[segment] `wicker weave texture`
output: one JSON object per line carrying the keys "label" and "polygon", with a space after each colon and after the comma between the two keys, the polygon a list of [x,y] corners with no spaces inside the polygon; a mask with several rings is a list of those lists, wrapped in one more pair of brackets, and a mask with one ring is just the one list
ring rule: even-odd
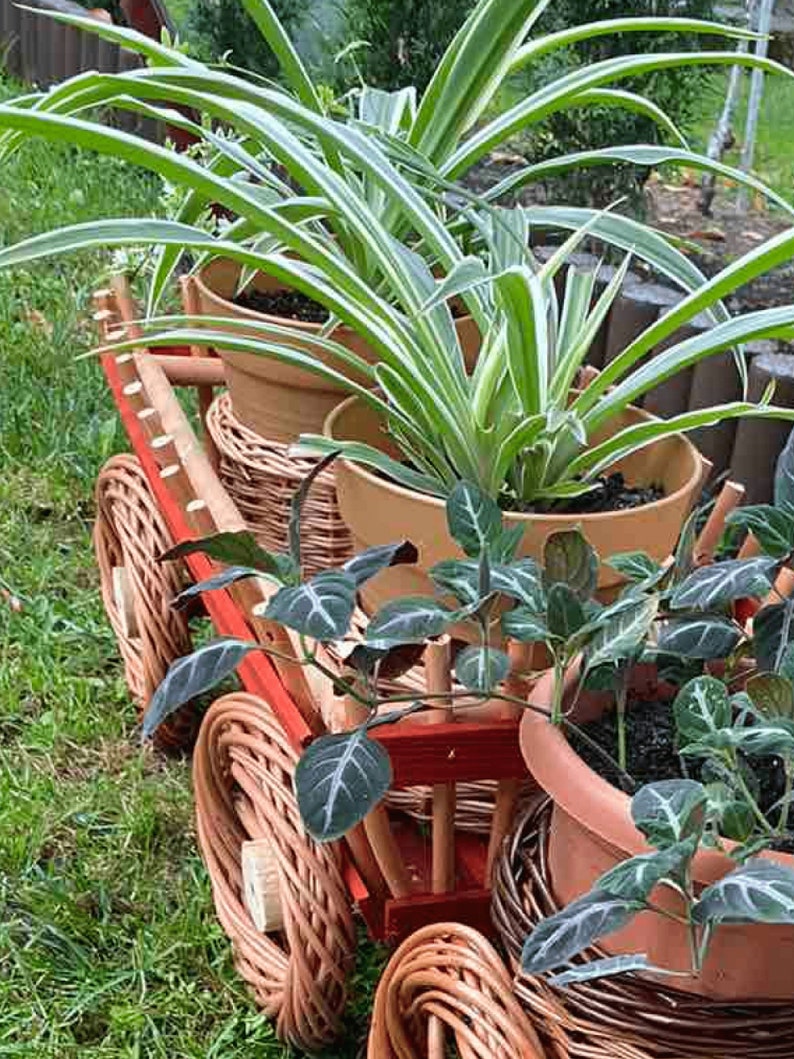
{"label": "wicker weave texture", "polygon": [[[243,692],[217,699],[206,715],[196,748],[193,773],[199,842],[211,879],[215,906],[220,922],[233,944],[237,968],[266,1014],[275,1019],[278,1038],[311,1052],[335,1038],[347,995],[346,982],[354,959],[355,936],[350,902],[341,876],[339,852],[335,846],[315,844],[303,830],[292,786],[296,755],[264,701]],[[284,925],[281,933],[270,935],[257,931],[243,899],[241,857],[242,842],[265,838],[273,851]]]}
{"label": "wicker weave texture", "polygon": [[[629,974],[570,986],[563,990],[553,989],[543,979],[518,976],[515,991],[553,1059],[764,1059],[791,1059],[794,1055],[794,1008],[781,1004],[729,1005],[707,1001]],[[547,879],[546,845],[551,803],[543,799],[526,809],[495,867],[493,915],[497,931],[515,967],[525,938],[537,920],[558,910]]]}
{"label": "wicker weave texture", "polygon": [[[158,559],[174,542],[150,491],[143,469],[135,455],[121,454],[112,457],[101,470],[96,485],[97,513],[93,537],[104,606],[116,636],[130,693],[141,714],[173,661],[191,651],[191,643],[186,618],[172,609],[171,602],[185,584],[182,563],[158,563]],[[184,747],[191,743],[197,729],[197,716],[190,707],[186,707],[158,729],[156,743],[164,748]],[[129,596],[126,609],[119,598],[119,584]]]}
{"label": "wicker weave texture", "polygon": [[447,1047],[453,1042],[461,1059],[543,1059],[544,1054],[538,1036],[513,995],[509,973],[491,945],[475,931],[457,924],[440,924],[424,928],[407,939],[394,954],[381,979],[376,996],[367,1059],[444,1059],[451,1054]]}
{"label": "wicker weave texture", "polygon": [[[208,412],[207,425],[220,457],[219,476],[246,522],[262,546],[276,552],[288,552],[288,527],[292,496],[316,463],[312,458],[291,456],[286,445],[264,439],[238,421],[234,416],[229,395],[224,393],[216,398]],[[353,541],[338,509],[333,473],[329,470],[322,472],[313,483],[303,507],[301,522],[302,557],[305,575],[311,576],[325,569],[339,566],[352,556]]]}

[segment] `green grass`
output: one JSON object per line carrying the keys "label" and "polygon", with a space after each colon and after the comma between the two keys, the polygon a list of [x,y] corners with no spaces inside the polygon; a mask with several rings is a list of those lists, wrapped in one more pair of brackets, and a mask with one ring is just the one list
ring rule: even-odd
{"label": "green grass", "polygon": [[[24,604],[19,614],[0,598],[0,1055],[44,1059],[283,1059],[294,1054],[278,1043],[233,970],[229,945],[215,919],[207,878],[195,844],[189,763],[162,759],[139,748],[134,737],[135,716],[124,685],[115,643],[101,606],[90,539],[93,482],[103,461],[126,442],[97,364],[75,357],[91,345],[90,298],[108,264],[98,256],[81,256],[0,275],[0,586],[14,592]],[[157,189],[152,179],[112,162],[32,143],[2,169],[0,244],[66,221],[88,220],[100,213],[147,213],[155,208]],[[328,1052],[333,1059],[350,1059],[357,1053],[375,970],[366,964],[374,958],[368,949],[356,983],[347,1041]]]}

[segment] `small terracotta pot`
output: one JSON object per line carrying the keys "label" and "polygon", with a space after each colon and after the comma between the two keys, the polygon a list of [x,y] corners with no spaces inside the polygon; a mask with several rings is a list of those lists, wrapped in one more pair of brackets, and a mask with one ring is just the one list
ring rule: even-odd
{"label": "small terracotta pot", "polygon": [[[235,417],[253,431],[269,440],[289,444],[297,440],[301,433],[320,433],[326,418],[345,395],[345,390],[307,371],[279,362],[270,357],[220,350]],[[270,323],[289,328],[295,334],[294,346],[317,356],[316,348],[306,340],[320,335],[323,325],[264,314],[237,305],[233,302],[241,268],[231,261],[217,259],[195,277],[202,313]],[[462,317],[456,324],[467,364],[474,365],[480,344],[479,332],[471,317]],[[362,338],[349,326],[339,325],[331,337],[367,361],[372,362],[378,358]],[[265,292],[274,292],[285,288],[276,280],[260,272],[254,277],[250,289]],[[338,363],[322,356],[324,361],[339,369]]]}
{"label": "small terracotta pot", "polygon": [[[574,751],[561,731],[538,713],[527,711],[521,721],[520,736],[522,753],[534,780],[550,795],[554,803],[548,850],[549,875],[555,898],[564,906],[588,891],[598,877],[624,859],[650,850],[630,818],[630,797],[596,774]],[[794,1001],[794,926],[732,925],[717,928],[700,978],[661,979],[675,988],[722,1001]],[[609,955],[645,953],[653,965],[686,972],[691,967],[686,929],[651,912],[643,912],[624,929],[598,942]],[[735,865],[723,852],[701,849],[694,860],[694,879],[701,889],[731,872]],[[635,670],[634,697],[663,699],[673,693],[671,688],[658,685],[653,667],[643,666]],[[577,698],[571,719],[581,721],[593,719],[609,708],[610,696],[581,693]],[[552,700],[553,674],[548,670],[536,683],[529,697],[529,703],[548,709]],[[680,914],[682,908],[673,892],[659,887],[653,896],[656,903]],[[566,674],[565,701],[572,702],[579,673],[575,667]],[[766,857],[794,869],[794,856],[765,852]]]}
{"label": "small terracotta pot", "polygon": [[[526,527],[518,554],[541,559],[544,541],[553,532],[579,526],[601,557],[641,548],[661,562],[672,551],[700,480],[702,463],[695,447],[681,435],[658,442],[614,465],[634,485],[661,484],[666,495],[660,500],[634,509],[606,513],[569,515],[505,513],[507,523],[519,521]],[[363,596],[366,609],[378,608],[389,599],[408,594],[432,594],[433,588],[426,571],[439,561],[463,556],[448,533],[444,500],[401,487],[362,466],[340,459],[336,465],[337,491],[341,514],[353,534],[356,551],[407,537],[415,544],[420,554],[416,566],[399,566],[384,571],[366,585]],[[357,398],[349,398],[331,413],[325,424],[325,435],[331,439],[364,441],[392,455],[400,454],[385,434],[376,412]],[[618,572],[602,564],[599,573],[599,588],[606,596],[622,582]],[[640,410],[630,409],[611,423],[608,434],[649,417]]]}

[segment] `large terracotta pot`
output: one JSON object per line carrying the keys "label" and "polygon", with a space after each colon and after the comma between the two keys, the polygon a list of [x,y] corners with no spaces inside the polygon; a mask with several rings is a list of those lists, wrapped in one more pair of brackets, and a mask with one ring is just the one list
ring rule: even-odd
{"label": "large terracotta pot", "polygon": [[[236,418],[256,433],[272,441],[291,444],[303,433],[319,433],[322,429],[324,420],[345,395],[345,390],[309,372],[277,361],[273,358],[219,349]],[[289,344],[317,356],[317,350],[306,340],[320,335],[323,325],[264,314],[237,305],[233,302],[241,268],[231,261],[216,259],[195,279],[202,313],[270,323],[290,328],[295,337]],[[475,362],[480,343],[479,332],[470,317],[463,317],[456,322],[467,363],[471,366]],[[339,325],[331,337],[371,363],[377,358],[366,343],[351,327]],[[250,286],[257,291],[274,292],[284,288],[279,282],[263,273],[258,273]]]}
{"label": "large terracotta pot", "polygon": [[[552,532],[579,526],[601,557],[642,548],[658,561],[667,557],[673,548],[700,481],[702,463],[695,447],[682,436],[674,436],[649,446],[641,452],[615,464],[613,469],[622,471],[630,483],[638,485],[661,484],[666,495],[660,500],[634,509],[606,513],[569,515],[505,513],[506,522],[520,521],[525,528],[519,551],[520,555],[541,558],[544,542]],[[417,566],[399,566],[384,571],[365,586],[363,597],[366,608],[378,608],[389,599],[408,594],[432,594],[433,588],[426,571],[439,561],[462,555],[448,533],[444,501],[397,485],[368,469],[341,459],[336,464],[337,493],[341,512],[353,535],[356,550],[405,538],[412,540],[419,552]],[[398,451],[385,434],[376,412],[357,398],[350,398],[333,411],[325,423],[325,435],[333,439],[364,441],[394,456]],[[599,588],[606,596],[622,582],[619,573],[603,564],[599,572]],[[642,410],[630,409],[610,425],[610,433],[648,417]]]}
{"label": "large terracotta pot", "polygon": [[[628,857],[650,850],[630,818],[630,797],[599,777],[574,751],[561,731],[538,713],[527,711],[521,721],[520,738],[523,756],[534,779],[552,797],[554,805],[549,837],[548,858],[549,875],[556,900],[564,905],[588,891],[600,875]],[[729,925],[716,929],[701,977],[668,979],[677,988],[721,1001],[794,1000],[794,927],[759,925]],[[609,955],[646,953],[653,965],[686,972],[691,967],[686,929],[649,911],[638,915],[628,927],[603,939],[599,944]],[[694,880],[703,888],[727,874],[736,866],[723,852],[702,849],[694,860]],[[571,719],[582,721],[593,719],[609,707],[609,696],[583,693],[576,698]],[[663,700],[666,689],[658,687],[653,667],[636,667],[634,696]],[[553,676],[548,670],[537,682],[528,698],[531,704],[548,708],[552,700]],[[665,888],[657,888],[653,900],[671,910],[681,912],[677,897]],[[573,704],[578,672],[572,669],[566,676],[566,701]],[[767,852],[762,855],[794,869],[794,856]]]}

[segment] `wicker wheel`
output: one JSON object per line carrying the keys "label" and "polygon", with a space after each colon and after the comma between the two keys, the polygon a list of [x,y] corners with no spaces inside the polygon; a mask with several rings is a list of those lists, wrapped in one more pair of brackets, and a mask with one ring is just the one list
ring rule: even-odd
{"label": "wicker wheel", "polygon": [[[288,551],[288,530],[291,500],[296,490],[317,461],[309,457],[291,457],[287,445],[264,439],[237,420],[233,413],[230,396],[224,392],[216,398],[208,412],[207,426],[220,455],[219,476],[246,522],[261,544],[272,551],[284,552]],[[353,548],[351,536],[339,513],[333,473],[326,470],[314,481],[304,504],[301,522],[302,556],[306,575],[311,576],[325,569],[338,566],[351,557]]]}
{"label": "wicker wheel", "polygon": [[[193,771],[199,842],[210,875],[217,915],[234,948],[236,966],[267,1015],[275,1019],[279,1038],[309,1051],[334,1039],[346,1000],[346,981],[354,958],[355,936],[351,908],[340,871],[339,851],[333,846],[316,844],[304,833],[292,787],[296,756],[268,707],[260,699],[242,692],[219,698],[206,714],[195,750]],[[268,844],[283,928],[270,936],[257,929],[243,896],[242,847],[249,840],[263,840]]]}
{"label": "wicker wheel", "polygon": [[[172,662],[191,651],[191,643],[186,618],[172,609],[171,602],[183,586],[183,569],[180,563],[158,563],[157,558],[174,543],[149,488],[143,469],[135,456],[124,454],[112,457],[101,470],[96,485],[97,514],[93,537],[104,606],[115,634],[124,666],[127,685],[141,715]],[[156,744],[167,749],[187,746],[192,743],[197,727],[197,714],[187,706],[157,730]]]}
{"label": "wicker wheel", "polygon": [[[589,983],[578,983],[558,991],[541,979],[518,976],[515,993],[532,1019],[550,1055],[558,1059],[692,1059],[790,1059],[794,1054],[794,1009],[789,1004],[727,1004],[713,1002],[628,974]],[[526,809],[496,865],[493,892],[493,920],[513,963],[516,967],[525,937],[540,918],[555,912],[558,907],[549,888],[546,859],[546,841],[551,805],[547,799]]]}
{"label": "wicker wheel", "polygon": [[377,990],[367,1059],[446,1059],[449,1038],[453,1039],[461,1059],[543,1059],[544,1053],[536,1033],[512,993],[512,984],[505,966],[488,942],[478,932],[457,924],[429,925],[408,938],[394,954],[382,977]]}

